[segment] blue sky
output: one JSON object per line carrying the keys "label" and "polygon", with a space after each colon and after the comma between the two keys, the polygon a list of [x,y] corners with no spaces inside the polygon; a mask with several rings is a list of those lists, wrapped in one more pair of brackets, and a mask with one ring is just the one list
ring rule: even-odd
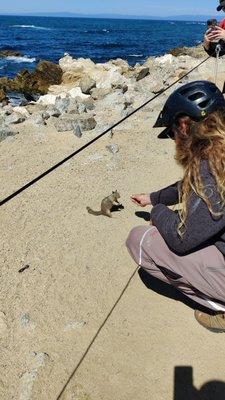
{"label": "blue sky", "polygon": [[9,0],[5,2],[1,1],[0,13],[28,13],[37,12],[69,12],[90,14],[107,13],[115,14],[137,15],[160,16],[178,15],[187,14],[195,15],[199,14],[204,15],[216,15],[216,7],[220,0],[188,0],[184,1],[178,0],[116,0],[42,0],[35,1],[29,0]]}

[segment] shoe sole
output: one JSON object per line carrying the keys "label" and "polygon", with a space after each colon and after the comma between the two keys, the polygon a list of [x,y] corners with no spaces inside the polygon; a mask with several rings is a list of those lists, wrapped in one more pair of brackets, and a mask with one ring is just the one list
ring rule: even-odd
{"label": "shoe sole", "polygon": [[213,328],[207,327],[200,322],[196,319],[197,322],[203,327],[211,332],[216,333],[225,333],[225,329]]}

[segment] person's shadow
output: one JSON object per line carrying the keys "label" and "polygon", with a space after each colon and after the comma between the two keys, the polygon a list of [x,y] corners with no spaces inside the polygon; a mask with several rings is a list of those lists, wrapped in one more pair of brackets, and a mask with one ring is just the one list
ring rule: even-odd
{"label": "person's shadow", "polygon": [[194,310],[197,308],[198,310],[209,313],[209,309],[208,309],[196,302],[187,297],[176,289],[176,288],[171,285],[167,284],[152,276],[146,271],[142,268],[141,267],[138,271],[139,276],[142,281],[146,287],[163,296],[179,301],[183,303]]}
{"label": "person's shadow", "polygon": [[193,368],[190,366],[176,366],[174,372],[174,395],[173,400],[225,400],[225,383],[221,381],[210,381],[204,384],[199,390],[194,387],[193,380]]}

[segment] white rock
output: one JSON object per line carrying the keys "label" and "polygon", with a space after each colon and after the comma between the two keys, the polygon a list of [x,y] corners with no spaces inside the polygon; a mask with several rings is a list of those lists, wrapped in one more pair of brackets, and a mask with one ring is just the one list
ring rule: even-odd
{"label": "white rock", "polygon": [[107,89],[112,87],[112,85],[116,85],[121,84],[119,85],[127,84],[128,82],[128,80],[118,72],[116,67],[115,66],[111,66],[111,68],[107,71],[101,72],[103,71],[96,71],[93,75],[94,78],[97,84],[96,87],[99,88]]}
{"label": "white rock", "polygon": [[49,94],[45,94],[47,95],[40,96],[39,100],[36,102],[38,103],[46,105],[55,105],[55,103],[57,96],[55,95]]}
{"label": "white rock", "polygon": [[174,62],[175,57],[171,54],[167,54],[161,57],[158,57],[154,60],[160,64],[165,64],[167,63],[172,64],[173,60]]}
{"label": "white rock", "polygon": [[23,115],[15,113],[14,115],[14,113],[10,115],[5,118],[5,124],[7,125],[14,124],[18,124],[24,122],[26,118]]}
{"label": "white rock", "polygon": [[26,108],[25,107],[17,106],[13,108],[14,112],[18,113],[26,117],[27,119],[30,115],[30,114]]}
{"label": "white rock", "polygon": [[68,55],[59,60],[59,65],[63,71],[64,72],[72,71],[75,72],[81,72],[87,69],[95,68],[95,63],[89,59],[80,58],[78,59],[74,59],[70,56]]}
{"label": "white rock", "polygon": [[33,114],[29,119],[30,123],[37,125],[42,125],[42,126],[46,125],[46,123],[42,115],[43,114],[40,114],[36,113],[38,114]]}
{"label": "white rock", "polygon": [[69,90],[68,94],[73,98],[77,98],[78,97],[82,99],[85,99],[90,97],[90,95],[83,94],[80,87],[76,87],[74,88],[70,90]]}

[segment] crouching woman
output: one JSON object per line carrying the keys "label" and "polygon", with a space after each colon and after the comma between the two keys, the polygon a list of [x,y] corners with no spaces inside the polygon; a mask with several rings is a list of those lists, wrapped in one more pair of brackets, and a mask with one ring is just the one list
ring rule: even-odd
{"label": "crouching woman", "polygon": [[[183,167],[183,179],[176,183],[156,192],[150,194],[136,194],[131,197],[132,201],[142,207],[149,205],[153,206],[151,213],[151,225],[135,227],[130,233],[126,243],[129,253],[138,265],[146,270],[149,274],[174,287],[185,295],[196,302],[195,318],[202,326],[215,332],[225,332],[225,102],[222,94],[213,83],[206,81],[196,81],[185,85],[175,91],[168,99],[154,127],[167,127],[158,137],[163,138],[169,137],[175,141],[177,163]],[[180,203],[178,212],[167,207]],[[203,305],[209,312],[202,312],[198,310],[198,304]]]}

